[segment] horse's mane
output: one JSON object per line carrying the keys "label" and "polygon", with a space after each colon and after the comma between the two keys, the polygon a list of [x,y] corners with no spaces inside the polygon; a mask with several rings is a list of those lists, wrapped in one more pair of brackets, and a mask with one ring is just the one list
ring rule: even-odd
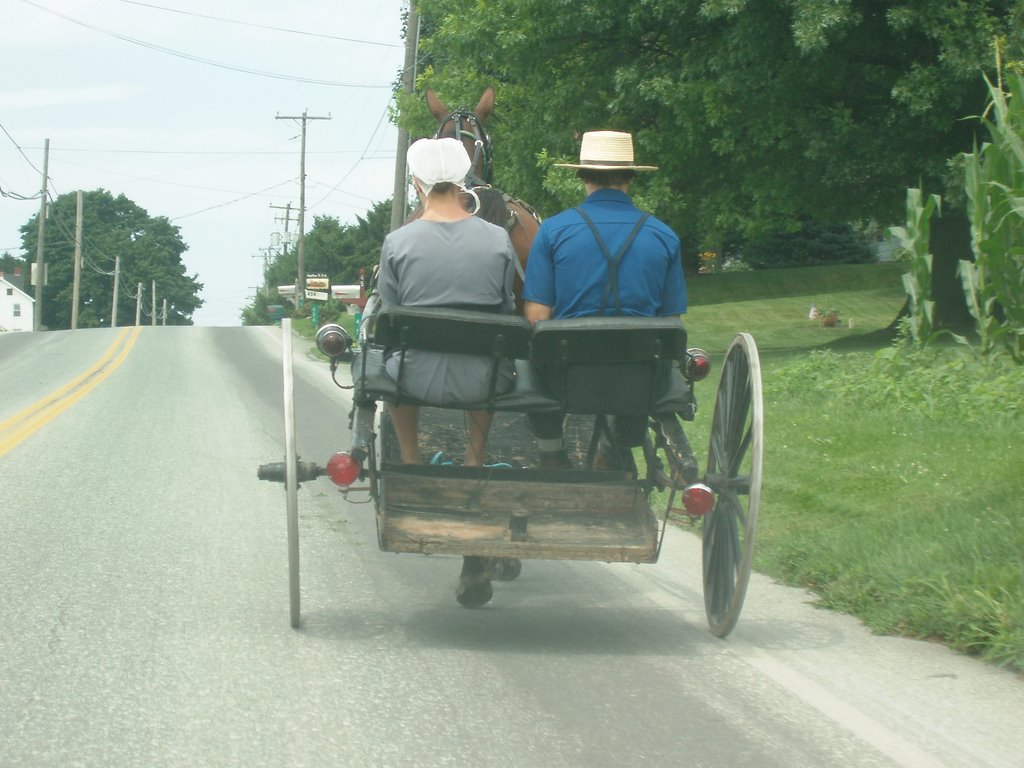
{"label": "horse's mane", "polygon": [[476,213],[478,217],[504,228],[508,228],[509,213],[506,203],[506,195],[501,191],[490,186],[474,188],[479,200],[480,206]]}

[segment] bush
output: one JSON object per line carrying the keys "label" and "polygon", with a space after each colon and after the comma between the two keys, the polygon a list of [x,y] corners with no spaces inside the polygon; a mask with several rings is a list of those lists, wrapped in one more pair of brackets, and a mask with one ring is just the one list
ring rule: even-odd
{"label": "bush", "polygon": [[769,233],[749,240],[742,246],[742,261],[755,269],[762,269],[826,265],[867,263],[875,261],[875,254],[870,242],[850,225],[836,225],[828,226],[813,222],[806,222],[800,229],[792,232],[781,232]]}

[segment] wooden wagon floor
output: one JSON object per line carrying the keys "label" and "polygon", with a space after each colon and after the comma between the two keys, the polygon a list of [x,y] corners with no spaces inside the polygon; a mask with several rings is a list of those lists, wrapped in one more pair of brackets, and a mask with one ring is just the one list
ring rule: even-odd
{"label": "wooden wagon floor", "polygon": [[[656,562],[658,525],[638,484],[623,474],[583,471],[548,471],[536,469],[537,445],[520,414],[497,414],[488,444],[488,462],[507,466],[480,470],[455,465],[410,467],[398,463],[396,440],[388,438],[382,475],[379,523],[382,548],[388,551],[556,559],[600,560],[611,562]],[[462,412],[439,409],[424,409],[421,414],[420,444],[427,459],[439,452],[446,457],[460,454],[466,442]],[[575,466],[583,466],[593,419],[569,417],[565,439]]]}

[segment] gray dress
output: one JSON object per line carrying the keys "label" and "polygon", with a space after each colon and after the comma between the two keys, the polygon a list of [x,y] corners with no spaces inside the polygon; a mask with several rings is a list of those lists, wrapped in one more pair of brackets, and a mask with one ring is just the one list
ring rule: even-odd
{"label": "gray dress", "polygon": [[[516,257],[507,231],[474,216],[456,222],[413,221],[389,234],[383,243],[378,274],[378,289],[383,306],[443,306],[459,308],[487,308],[509,314],[515,309],[512,289]],[[487,358],[409,350],[406,354],[402,378],[403,389],[417,399],[440,405],[452,405],[483,402],[488,396],[492,363]],[[512,385],[512,364],[505,360],[499,372],[498,393],[507,391]],[[386,362],[388,374],[396,379],[399,364],[397,355],[392,355]]]}

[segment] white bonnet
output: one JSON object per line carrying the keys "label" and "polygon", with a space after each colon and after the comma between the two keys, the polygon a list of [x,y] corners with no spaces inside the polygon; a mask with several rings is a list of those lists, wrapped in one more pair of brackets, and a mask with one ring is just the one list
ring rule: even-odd
{"label": "white bonnet", "polygon": [[420,182],[425,195],[429,193],[436,183],[451,182],[462,186],[471,166],[471,161],[462,143],[453,138],[434,139],[424,138],[416,141],[408,148],[407,161],[410,173]]}

